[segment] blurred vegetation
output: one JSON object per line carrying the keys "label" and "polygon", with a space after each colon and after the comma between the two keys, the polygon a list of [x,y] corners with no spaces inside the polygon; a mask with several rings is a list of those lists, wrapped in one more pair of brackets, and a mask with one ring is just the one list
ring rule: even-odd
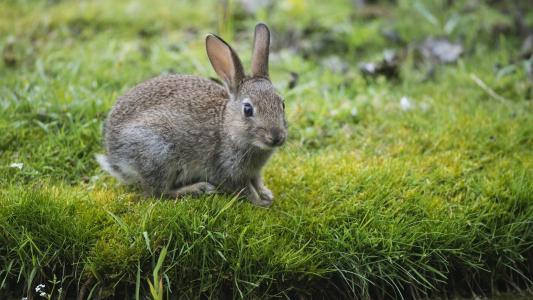
{"label": "blurred vegetation", "polygon": [[[533,131],[532,96],[533,80],[533,10],[529,1],[418,1],[414,0],[378,1],[229,0],[225,1],[115,1],[3,0],[0,9],[0,298],[38,297],[35,287],[42,283],[47,297],[63,299],[80,295],[91,298],[178,298],[197,297],[236,298],[307,297],[377,298],[492,295],[500,291],[526,290],[532,286],[533,270]],[[205,53],[205,33],[217,32],[235,47],[246,67],[250,61],[253,25],[262,20],[272,28],[271,78],[286,100],[290,131],[288,143],[275,155],[265,170],[266,182],[278,198],[269,210],[260,209],[240,200],[219,196],[171,201],[144,198],[130,188],[124,188],[98,168],[93,156],[101,151],[101,125],[117,96],[137,83],[160,74],[177,72],[215,77]],[[458,52],[445,64],[440,52],[447,54]]]}

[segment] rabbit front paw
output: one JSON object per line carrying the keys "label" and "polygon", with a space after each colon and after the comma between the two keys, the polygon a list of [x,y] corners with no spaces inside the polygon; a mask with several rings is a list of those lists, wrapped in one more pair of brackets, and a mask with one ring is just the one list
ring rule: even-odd
{"label": "rabbit front paw", "polygon": [[250,184],[248,187],[248,194],[247,198],[255,205],[263,207],[269,207],[272,203],[273,196],[269,189],[263,188],[262,188],[259,193],[254,186]]}
{"label": "rabbit front paw", "polygon": [[271,206],[272,203],[274,198],[273,193],[267,188],[263,186],[256,192],[258,192],[259,200],[255,204],[263,207],[267,207]]}
{"label": "rabbit front paw", "polygon": [[271,200],[261,199],[256,202],[254,202],[254,204],[259,206],[262,207],[269,207],[271,206],[273,201]]}
{"label": "rabbit front paw", "polygon": [[261,199],[261,200],[270,202],[271,204],[274,198],[272,191],[265,187],[262,187],[262,188],[258,190],[258,193]]}

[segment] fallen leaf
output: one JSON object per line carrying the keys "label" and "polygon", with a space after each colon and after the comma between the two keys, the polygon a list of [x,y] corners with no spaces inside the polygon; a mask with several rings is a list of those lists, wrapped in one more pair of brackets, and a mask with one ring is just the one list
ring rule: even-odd
{"label": "fallen leaf", "polygon": [[399,77],[400,56],[398,55],[396,51],[388,50],[383,53],[383,60],[376,62],[364,62],[360,64],[359,68],[364,77],[376,77],[382,75],[389,79],[398,79]]}
{"label": "fallen leaf", "polygon": [[456,61],[460,56],[463,52],[463,46],[459,43],[452,43],[446,38],[427,38],[420,46],[420,50],[423,56],[427,59],[436,61],[439,63],[452,63]]}
{"label": "fallen leaf", "polygon": [[295,72],[290,72],[290,75],[291,77],[288,83],[288,88],[289,90],[294,88],[297,85],[299,77],[299,74]]}
{"label": "fallen leaf", "polygon": [[349,67],[348,63],[347,63],[343,60],[337,56],[331,56],[322,60],[322,65],[328,69],[335,73],[344,73],[348,71]]}

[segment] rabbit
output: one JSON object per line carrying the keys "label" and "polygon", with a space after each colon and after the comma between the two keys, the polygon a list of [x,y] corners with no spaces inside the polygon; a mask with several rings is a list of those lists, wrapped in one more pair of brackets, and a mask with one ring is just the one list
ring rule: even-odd
{"label": "rabbit", "polygon": [[199,195],[211,193],[228,193],[243,196],[256,205],[266,207],[271,205],[274,198],[272,193],[264,184],[260,171],[276,149],[283,145],[287,137],[287,127],[284,99],[276,90],[269,78],[268,66],[270,31],[264,23],[258,23],[255,28],[251,66],[251,75],[245,75],[239,56],[223,39],[211,33],[206,38],[206,51],[213,68],[224,84],[193,75],[162,75],[139,84],[118,98],[107,117],[103,130],[106,155],[100,154],[95,156],[102,169],[126,184],[138,184],[147,195],[169,198],[178,198],[188,195]]}

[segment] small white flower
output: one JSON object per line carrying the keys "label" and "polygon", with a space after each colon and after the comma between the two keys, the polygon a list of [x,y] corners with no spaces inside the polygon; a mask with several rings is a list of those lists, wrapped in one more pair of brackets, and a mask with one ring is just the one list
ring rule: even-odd
{"label": "small white flower", "polygon": [[24,164],[22,163],[11,163],[10,166],[12,168],[18,168],[19,170],[23,168]]}
{"label": "small white flower", "polygon": [[28,298],[29,297],[24,297],[20,300],[27,300]]}
{"label": "small white flower", "polygon": [[400,106],[403,111],[408,111],[412,109],[413,109],[413,105],[411,101],[407,96],[403,96],[400,100]]}
{"label": "small white flower", "polygon": [[45,288],[45,285],[44,284],[40,284],[35,287],[35,292],[40,293],[38,292],[42,292],[40,291]]}
{"label": "small white flower", "polygon": [[357,107],[356,109],[355,107],[351,109],[351,112],[350,112],[353,117],[357,116],[358,112]]}
{"label": "small white flower", "polygon": [[46,297],[47,295],[47,293],[43,292],[42,291],[39,295],[42,297]]}

